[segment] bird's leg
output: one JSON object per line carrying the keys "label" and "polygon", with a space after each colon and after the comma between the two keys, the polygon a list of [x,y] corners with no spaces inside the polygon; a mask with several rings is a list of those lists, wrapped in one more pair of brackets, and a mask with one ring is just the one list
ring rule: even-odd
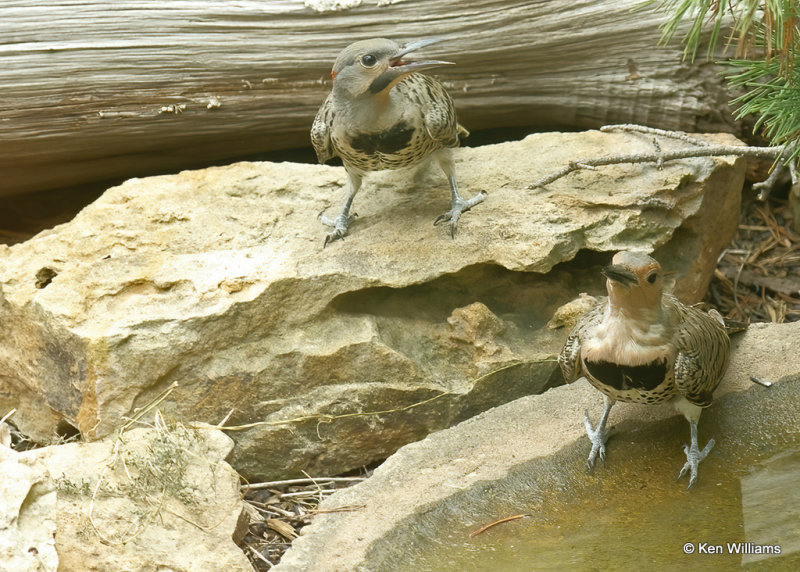
{"label": "bird's leg", "polygon": [[349,179],[348,192],[340,213],[335,219],[331,219],[321,214],[320,219],[323,224],[334,228],[324,239],[323,249],[328,243],[344,237],[350,224],[357,215],[354,213],[350,215],[350,209],[353,202],[354,198],[360,187],[362,182],[362,177],[360,173],[352,172],[348,169],[346,169]]}
{"label": "bird's leg", "polygon": [[715,440],[712,437],[702,450],[699,449],[698,438],[697,420],[690,420],[691,441],[691,445],[684,445],[684,450],[687,460],[680,472],[676,480],[682,478],[688,471],[690,475],[688,488],[691,488],[697,480],[698,466],[701,461],[705,459],[715,444]]}
{"label": "bird's leg", "polygon": [[441,215],[434,221],[434,225],[443,222],[449,221],[451,236],[454,238],[457,228],[458,221],[462,213],[467,211],[484,200],[485,196],[483,190],[469,200],[465,200],[459,193],[455,173],[455,166],[449,149],[442,149],[437,156],[438,162],[448,179],[451,191],[451,209],[445,213]]}
{"label": "bird's leg", "polygon": [[588,410],[585,411],[584,425],[588,436],[592,444],[592,448],[586,462],[588,472],[592,472],[594,467],[596,458],[599,456],[601,462],[605,462],[605,444],[611,432],[606,429],[606,425],[610,411],[615,402],[604,394],[604,408],[599,422],[597,427],[593,427],[589,418]]}

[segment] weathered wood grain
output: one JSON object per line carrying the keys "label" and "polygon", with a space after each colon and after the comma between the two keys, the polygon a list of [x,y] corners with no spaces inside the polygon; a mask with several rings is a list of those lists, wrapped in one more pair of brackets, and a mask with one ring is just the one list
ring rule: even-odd
{"label": "weathered wood grain", "polygon": [[732,130],[722,83],[713,64],[681,64],[679,47],[657,48],[659,16],[647,11],[631,12],[640,0],[555,1],[367,0],[348,10],[318,12],[300,1],[173,0],[169,1],[3,0],[0,11],[0,196],[197,166],[267,151],[308,145],[308,130],[317,108],[329,87],[329,70],[337,52],[354,39],[382,36],[403,39],[440,35],[449,39],[425,52],[459,64],[438,73],[452,91],[463,123],[471,129],[526,125],[536,128],[592,127],[611,122],[630,122],[688,130]]}

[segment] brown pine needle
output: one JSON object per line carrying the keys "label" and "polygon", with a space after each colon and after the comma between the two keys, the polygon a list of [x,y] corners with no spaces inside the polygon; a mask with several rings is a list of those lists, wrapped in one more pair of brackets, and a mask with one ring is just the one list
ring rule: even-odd
{"label": "brown pine needle", "polygon": [[269,528],[276,532],[288,540],[292,540],[298,536],[294,528],[289,524],[285,522],[278,519],[268,519],[266,522],[268,528]]}
{"label": "brown pine needle", "polygon": [[469,534],[469,537],[472,538],[478,535],[495,526],[500,524],[530,516],[530,514],[520,514],[516,515],[503,518],[485,525]]}

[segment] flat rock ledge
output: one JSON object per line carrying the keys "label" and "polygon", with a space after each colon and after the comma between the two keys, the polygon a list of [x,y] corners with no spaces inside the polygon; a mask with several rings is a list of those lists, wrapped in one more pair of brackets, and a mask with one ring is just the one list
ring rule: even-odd
{"label": "flat rock ledge", "polygon": [[[581,505],[601,507],[608,489],[596,490],[608,481],[620,481],[637,503],[657,503],[660,496],[674,495],[678,506],[710,489],[723,505],[731,500],[720,490],[716,470],[730,464],[738,473],[747,473],[751,466],[744,459],[751,452],[755,458],[777,445],[796,451],[800,441],[800,362],[795,358],[800,342],[800,324],[753,324],[747,332],[734,337],[731,364],[715,395],[715,403],[705,411],[699,425],[701,442],[715,435],[717,444],[708,459],[701,464],[698,483],[687,493],[685,481],[674,483],[684,453],[679,449],[689,436],[686,421],[669,405],[651,406],[617,403],[610,414],[609,428],[621,428],[611,436],[607,462],[587,476],[584,463],[590,448],[582,420],[585,409],[596,419],[602,408],[602,395],[584,380],[510,402],[402,448],[382,464],[367,481],[334,494],[320,505],[321,514],[303,532],[273,570],[277,572],[324,572],[344,570],[419,570],[416,557],[455,536],[462,539],[456,546],[470,543],[469,534],[481,525],[515,513],[527,513],[535,521],[540,513],[566,515],[565,505],[577,514]],[[630,547],[631,540],[614,528],[608,541]],[[767,389],[750,382],[752,374],[777,383]],[[647,450],[648,460],[633,469],[635,451]],[[703,501],[690,512],[717,510]],[[460,569],[445,557],[438,569]],[[512,536],[514,544],[525,543],[522,530]],[[472,553],[483,549],[478,539],[470,544]],[[794,541],[785,540],[785,552],[797,544],[796,529]],[[484,556],[494,549],[490,538]],[[567,538],[565,550],[575,546]],[[773,532],[781,516],[772,521]],[[666,456],[665,463],[652,461]],[[660,532],[650,529],[648,537]]]}
{"label": "flat rock ledge", "polygon": [[[236,443],[231,464],[249,479],[339,473],[386,457],[403,445],[497,405],[562,383],[554,359],[566,332],[544,327],[554,310],[583,291],[600,293],[604,283],[596,269],[620,248],[652,251],[676,277],[675,292],[689,303],[701,299],[722,250],[737,227],[745,162],[732,158],[686,160],[663,165],[622,165],[575,173],[543,189],[527,190],[528,184],[578,158],[652,150],[651,140],[634,134],[590,132],[533,134],[525,140],[456,151],[458,178],[465,197],[486,190],[487,200],[463,216],[456,239],[432,221],[449,207],[449,190],[438,167],[372,174],[354,203],[358,217],[346,239],[321,248],[326,229],[318,222],[319,212],[339,209],[346,177],[343,168],[285,163],[245,163],[130,181],[111,189],[71,221],[0,253],[0,412],[16,406],[19,428],[39,441],[76,427],[87,440],[105,437],[174,384],[179,385],[158,407],[171,419],[219,424],[224,418]],[[715,135],[707,140],[736,145],[732,136]]]}

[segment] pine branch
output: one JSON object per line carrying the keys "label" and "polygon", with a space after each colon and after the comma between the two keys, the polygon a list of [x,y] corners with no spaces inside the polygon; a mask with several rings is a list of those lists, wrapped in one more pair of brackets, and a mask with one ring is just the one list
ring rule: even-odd
{"label": "pine branch", "polygon": [[[761,130],[770,139],[774,149],[779,149],[770,176],[763,182],[755,184],[754,188],[760,191],[759,198],[764,200],[789,167],[794,182],[797,178],[797,166],[800,159],[800,41],[800,3],[796,0],[649,0],[645,5],[657,4],[657,10],[667,14],[659,44],[665,44],[681,32],[684,46],[684,58],[693,61],[704,38],[709,39],[708,56],[709,60],[723,36],[738,40],[736,55],[726,63],[738,69],[726,78],[731,87],[745,92],[730,103],[738,107],[736,114],[737,119],[753,114],[756,118],[754,130]],[[701,33],[708,23],[713,23],[711,32],[705,36]],[[722,32],[726,26],[730,33]]]}
{"label": "pine branch", "polygon": [[[712,59],[715,51],[723,39],[728,44],[736,42],[736,58],[744,58],[756,48],[764,48],[767,58],[777,55],[782,62],[796,46],[797,39],[796,18],[800,13],[796,3],[788,0],[648,0],[643,6],[656,6],[656,10],[666,14],[668,18],[661,27],[662,35],[659,43],[663,45],[672,40],[688,22],[688,28],[681,39],[684,44],[684,58],[693,62],[704,40],[708,39],[707,58]],[[707,24],[711,26],[710,34],[704,36],[703,31]]]}
{"label": "pine branch", "polygon": [[[743,60],[729,63],[737,71],[726,78],[731,86],[746,89],[745,93],[733,100],[733,104],[738,105],[737,118],[753,113],[758,119],[755,127],[764,131],[773,144],[792,144],[800,139],[800,66],[800,62],[796,62],[789,77],[780,76],[781,63],[776,60],[767,61],[759,60]],[[800,153],[800,146],[794,145],[793,153],[787,158],[797,158]],[[796,56],[800,61],[800,51]]]}

